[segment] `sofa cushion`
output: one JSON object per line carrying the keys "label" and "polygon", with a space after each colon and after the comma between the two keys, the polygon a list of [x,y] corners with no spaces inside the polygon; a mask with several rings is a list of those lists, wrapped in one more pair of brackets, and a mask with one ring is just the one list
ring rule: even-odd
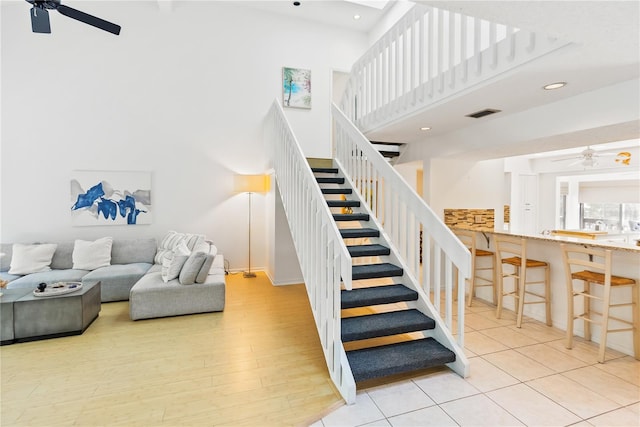
{"label": "sofa cushion", "polygon": [[87,273],[82,279],[83,283],[97,281],[101,281],[101,298],[102,302],[117,301],[128,300],[130,290],[147,272],[152,264],[148,263],[132,263],[128,264],[111,265],[99,268]]}
{"label": "sofa cushion", "polygon": [[35,289],[39,283],[43,283],[51,284],[57,282],[80,282],[84,276],[89,272],[85,270],[80,270],[67,269],[63,270],[52,270],[44,272],[35,273],[23,276],[8,283],[7,287],[8,289],[21,288],[31,288]]}
{"label": "sofa cushion", "polygon": [[52,269],[56,270],[73,269],[73,264],[72,255],[74,247],[74,241],[67,241],[65,242],[60,242],[57,247],[52,259],[51,266]]}
{"label": "sofa cushion", "polygon": [[98,268],[109,266],[111,262],[111,252],[113,239],[110,237],[104,237],[93,241],[75,240],[74,248],[72,256],[74,269],[94,270]]}
{"label": "sofa cushion", "polygon": [[164,282],[178,278],[184,265],[192,252],[187,247],[185,242],[181,241],[174,250],[166,253],[163,260],[161,274]]}
{"label": "sofa cushion", "polygon": [[180,243],[184,241],[190,251],[193,251],[203,243],[205,239],[205,235],[196,234],[180,233],[173,231],[169,231],[162,240],[159,245],[155,258],[155,264],[162,264],[166,254],[174,250]]}
{"label": "sofa cushion", "polygon": [[113,241],[111,255],[111,265],[137,263],[146,263],[153,264],[157,249],[157,244],[156,239],[152,238],[146,239],[116,239]]}
{"label": "sofa cushion", "polygon": [[19,278],[23,276],[17,275],[12,275],[5,271],[0,271],[0,280],[2,280],[6,282],[10,282]]}
{"label": "sofa cushion", "polygon": [[203,264],[201,268],[196,277],[196,283],[204,283],[206,280],[212,267],[215,256],[216,255],[207,254]]}
{"label": "sofa cushion", "polygon": [[2,243],[0,246],[0,272],[8,272],[12,256],[12,250],[13,244],[9,243]]}
{"label": "sofa cushion", "polygon": [[[196,283],[190,286],[184,286],[177,280],[172,280],[167,283],[163,282],[159,270],[148,272],[131,290],[129,300],[130,318],[133,320],[198,313],[220,311],[224,310],[225,304],[225,275],[208,275],[206,282],[202,284]],[[221,257],[220,262],[224,262]]]}
{"label": "sofa cushion", "polygon": [[203,252],[196,252],[191,254],[184,264],[184,265],[179,275],[179,282],[183,285],[191,285],[196,282],[196,278],[206,259],[207,255]]}
{"label": "sofa cushion", "polygon": [[52,258],[57,246],[56,244],[41,244],[27,245],[17,243],[13,245],[13,250],[9,274],[22,275],[40,272],[50,271]]}
{"label": "sofa cushion", "polygon": [[163,264],[166,255],[171,253],[177,248],[179,244],[185,240],[184,234],[173,231],[169,231],[163,238],[160,242],[158,246],[154,261],[157,264]]}

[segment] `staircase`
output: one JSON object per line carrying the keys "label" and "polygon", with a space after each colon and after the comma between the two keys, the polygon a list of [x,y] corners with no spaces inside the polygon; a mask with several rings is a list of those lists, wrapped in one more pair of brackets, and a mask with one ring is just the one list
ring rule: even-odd
{"label": "staircase", "polygon": [[417,308],[419,293],[405,285],[405,271],[395,264],[388,243],[368,213],[360,211],[361,203],[353,194],[353,190],[336,168],[323,168],[311,168],[353,261],[352,272],[352,290],[341,289],[341,337],[354,379],[358,382],[444,365],[455,361],[457,355],[428,334],[436,328],[436,322]]}
{"label": "staircase", "polygon": [[396,159],[401,155],[401,149],[405,144],[393,142],[389,142],[371,141],[372,146],[391,164],[394,164]]}

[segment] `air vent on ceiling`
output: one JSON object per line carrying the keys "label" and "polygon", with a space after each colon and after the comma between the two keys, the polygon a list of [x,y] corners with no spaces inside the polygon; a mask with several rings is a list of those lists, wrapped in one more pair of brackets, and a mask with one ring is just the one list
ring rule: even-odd
{"label": "air vent on ceiling", "polygon": [[501,112],[501,110],[491,109],[486,109],[479,111],[465,116],[467,117],[476,118],[480,118],[496,113]]}

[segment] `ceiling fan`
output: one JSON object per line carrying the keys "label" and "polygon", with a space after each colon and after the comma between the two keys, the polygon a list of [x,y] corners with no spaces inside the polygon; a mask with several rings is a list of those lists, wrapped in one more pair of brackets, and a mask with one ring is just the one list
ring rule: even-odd
{"label": "ceiling fan", "polygon": [[31,15],[32,31],[36,33],[51,33],[50,23],[48,10],[56,10],[63,15],[119,36],[121,28],[120,26],[102,19],[61,4],[61,0],[25,0],[33,6],[30,13]]}
{"label": "ceiling fan", "polygon": [[583,150],[577,155],[557,159],[553,160],[555,162],[560,161],[575,160],[566,166],[572,166],[580,164],[585,167],[593,167],[598,165],[598,160],[600,156],[614,156],[617,154],[611,153],[600,153],[593,149],[589,147]]}

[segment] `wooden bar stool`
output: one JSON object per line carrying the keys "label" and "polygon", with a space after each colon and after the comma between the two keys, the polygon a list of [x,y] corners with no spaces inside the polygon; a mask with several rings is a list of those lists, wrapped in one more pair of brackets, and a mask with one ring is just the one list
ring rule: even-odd
{"label": "wooden bar stool", "polygon": [[[501,317],[504,296],[512,296],[516,304],[516,325],[519,329],[522,324],[523,313],[525,304],[545,304],[546,318],[546,324],[551,327],[550,284],[550,268],[547,262],[527,258],[526,249],[526,239],[524,238],[495,234],[494,240],[496,248],[498,279],[498,298],[496,314],[497,319]],[[528,269],[544,268],[544,280],[538,281],[528,281]],[[504,288],[504,278],[514,278],[514,290],[505,293]],[[528,291],[527,286],[544,284],[544,294]],[[504,265],[509,265],[513,267],[513,272],[505,271]],[[527,300],[527,296],[534,297]]]}
{"label": "wooden bar stool", "polygon": [[[497,297],[496,284],[495,253],[477,248],[476,239],[477,235],[475,231],[467,230],[463,230],[455,229],[454,232],[459,239],[469,250],[471,254],[471,269],[472,273],[469,282],[469,294],[466,306],[471,307],[472,303],[472,299],[475,295],[475,288],[482,287],[492,286],[493,296],[492,301],[495,305]],[[490,257],[491,261],[491,266],[478,266],[476,258],[484,258]],[[491,280],[478,274],[481,271],[485,271],[491,269]]]}
{"label": "wooden bar stool", "polygon": [[[638,307],[639,293],[637,281],[631,278],[616,276],[612,275],[612,263],[611,259],[612,251],[608,249],[592,247],[587,248],[575,245],[561,244],[566,276],[568,305],[567,316],[567,329],[566,348],[571,349],[573,345],[573,328],[575,319],[582,319],[584,323],[584,335],[586,340],[591,340],[591,323],[596,323],[600,325],[601,331],[598,361],[604,364],[607,335],[610,332],[632,331],[635,358],[640,360],[640,343],[639,332],[640,318]],[[631,286],[632,301],[628,303],[611,304],[611,289]],[[626,320],[610,315],[610,308],[632,306],[632,321]],[[576,315],[574,307],[575,297],[582,297],[583,313]],[[609,329],[609,319],[628,325],[629,327]],[[592,306],[593,300],[602,301],[602,312],[597,312]],[[602,285],[602,297],[595,294],[592,284]],[[582,290],[577,290],[573,284],[575,280],[582,281]]]}

